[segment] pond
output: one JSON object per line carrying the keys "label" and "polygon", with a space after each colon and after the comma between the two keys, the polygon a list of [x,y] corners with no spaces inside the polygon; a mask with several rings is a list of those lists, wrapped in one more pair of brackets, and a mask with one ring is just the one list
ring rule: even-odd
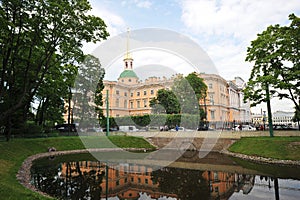
{"label": "pond", "polygon": [[59,199],[107,199],[112,200],[131,199],[150,200],[154,199],[163,200],[180,200],[217,199],[286,199],[293,200],[300,199],[300,168],[296,166],[287,166],[267,165],[254,163],[220,154],[211,152],[202,159],[196,156],[182,156],[167,166],[161,165],[159,168],[160,162],[142,162],[142,160],[123,160],[113,161],[106,158],[102,160],[96,159],[90,154],[74,154],[40,159],[35,161],[31,169],[31,183],[39,190]]}

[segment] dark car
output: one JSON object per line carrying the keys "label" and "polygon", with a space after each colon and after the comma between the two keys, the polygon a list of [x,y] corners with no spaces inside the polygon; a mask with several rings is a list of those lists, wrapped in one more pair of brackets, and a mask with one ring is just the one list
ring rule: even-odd
{"label": "dark car", "polygon": [[[109,130],[111,132],[115,131],[119,131],[119,128],[117,127],[110,127]],[[107,128],[102,128],[102,131],[105,132],[107,131]]]}
{"label": "dark car", "polygon": [[77,132],[76,127],[76,125],[74,124],[59,124],[55,126],[55,129],[61,132]]}
{"label": "dark car", "polygon": [[197,130],[198,131],[208,131],[209,129],[209,123],[207,122],[200,122],[198,127]]}

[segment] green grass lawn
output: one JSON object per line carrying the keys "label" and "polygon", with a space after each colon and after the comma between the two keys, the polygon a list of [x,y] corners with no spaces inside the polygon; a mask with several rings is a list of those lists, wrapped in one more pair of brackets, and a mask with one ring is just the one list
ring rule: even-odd
{"label": "green grass lawn", "polygon": [[[65,150],[86,149],[79,137],[53,137],[51,138],[21,139],[14,139],[8,142],[4,141],[0,141],[0,199],[10,199],[14,200],[21,199],[26,199],[30,200],[37,199],[48,199],[22,186],[16,179],[16,175],[23,161],[28,157],[35,154],[47,152],[48,147],[54,147],[58,150]],[[155,148],[142,138],[126,136],[109,136],[110,141],[119,147],[124,148]],[[86,140],[95,141],[95,137],[91,137]],[[101,143],[101,137],[97,137],[98,141],[96,142]]]}
{"label": "green grass lawn", "polygon": [[279,159],[284,160],[300,160],[300,137],[251,137],[247,138],[242,138],[231,146],[228,151],[250,155],[260,156],[262,157]]}

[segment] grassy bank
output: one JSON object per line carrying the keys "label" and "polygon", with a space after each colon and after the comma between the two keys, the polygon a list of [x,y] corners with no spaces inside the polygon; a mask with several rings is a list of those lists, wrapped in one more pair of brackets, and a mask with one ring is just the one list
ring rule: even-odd
{"label": "grassy bank", "polygon": [[[84,149],[85,147],[81,141],[80,137],[55,137],[51,138],[23,139],[14,139],[9,142],[0,141],[0,194],[1,199],[31,199],[48,199],[23,187],[16,179],[16,175],[23,161],[28,157],[35,154],[47,152],[48,147],[54,147],[58,150],[67,150]],[[133,137],[127,136],[110,136],[109,139],[116,145],[123,148],[154,148],[149,143],[142,138]],[[97,137],[98,143],[101,143],[101,138]],[[91,141],[95,141],[95,137],[91,137]]]}
{"label": "grassy bank", "polygon": [[300,137],[251,137],[247,138],[242,138],[231,146],[229,149],[229,151],[237,153],[242,153],[242,154],[259,156],[269,158],[273,158],[283,160],[300,160]]}

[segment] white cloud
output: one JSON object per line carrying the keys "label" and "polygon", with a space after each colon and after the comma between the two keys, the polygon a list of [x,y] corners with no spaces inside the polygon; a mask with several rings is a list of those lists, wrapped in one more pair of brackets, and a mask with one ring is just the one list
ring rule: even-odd
{"label": "white cloud", "polygon": [[147,0],[125,0],[121,2],[122,7],[123,6],[127,6],[131,7],[129,6],[134,5],[139,8],[144,8],[148,9],[151,8],[152,4],[152,2]]}
{"label": "white cloud", "polygon": [[[105,23],[107,27],[107,31],[109,32],[110,36],[111,37],[116,35],[126,30],[126,23],[124,19],[120,16],[118,14],[114,13],[108,9],[105,9],[105,8],[98,5],[96,1],[92,1],[91,3],[93,9],[88,13],[90,14],[101,18]],[[95,50],[95,48],[99,46],[99,44],[89,43],[84,43],[83,48],[84,53],[88,54],[93,53],[91,52]]]}
{"label": "white cloud", "polygon": [[149,1],[147,1],[135,0],[136,6],[142,8],[150,8],[152,5],[153,4]]}
{"label": "white cloud", "polygon": [[113,36],[118,34],[122,31],[125,30],[126,24],[124,19],[118,15],[112,12],[107,9],[101,9],[101,7],[97,6],[99,7],[94,6],[92,12],[91,10],[91,14],[102,18],[106,24],[107,26],[108,31],[112,37]]}
{"label": "white cloud", "polygon": [[182,1],[182,21],[190,30],[196,33],[212,35],[227,36],[232,36],[239,39],[251,39],[264,29],[271,24],[284,23],[287,21],[288,15],[294,11],[295,9],[300,7],[300,0],[277,0],[276,3],[272,0],[266,0],[262,1],[256,0],[251,1],[245,0],[188,0],[186,1]]}
{"label": "white cloud", "polygon": [[260,33],[270,25],[278,24],[285,25],[288,23],[288,15],[294,12],[300,12],[300,0],[279,0],[275,2],[272,0],[255,0],[251,1],[245,0],[185,0],[181,2],[182,10],[182,14],[181,19],[184,24],[190,33],[202,38],[201,44],[216,65],[220,73],[220,75],[227,79],[231,76],[231,78],[240,74],[243,79],[247,81],[249,77],[251,69],[251,64],[245,62],[247,48],[250,44],[250,42],[256,38],[258,33]]}

